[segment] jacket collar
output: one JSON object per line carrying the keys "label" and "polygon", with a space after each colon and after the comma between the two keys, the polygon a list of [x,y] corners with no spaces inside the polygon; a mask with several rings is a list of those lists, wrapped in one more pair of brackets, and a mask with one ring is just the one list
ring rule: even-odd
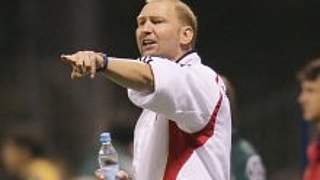
{"label": "jacket collar", "polygon": [[177,60],[175,62],[181,65],[188,65],[197,64],[201,64],[201,59],[198,54],[195,50],[192,50],[186,53]]}

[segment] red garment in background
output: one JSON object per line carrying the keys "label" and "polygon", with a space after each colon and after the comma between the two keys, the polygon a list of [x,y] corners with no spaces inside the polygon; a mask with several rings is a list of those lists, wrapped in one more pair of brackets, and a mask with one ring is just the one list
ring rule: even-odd
{"label": "red garment in background", "polygon": [[309,144],[307,150],[308,164],[305,170],[303,180],[320,180],[320,139],[316,140],[315,140]]}

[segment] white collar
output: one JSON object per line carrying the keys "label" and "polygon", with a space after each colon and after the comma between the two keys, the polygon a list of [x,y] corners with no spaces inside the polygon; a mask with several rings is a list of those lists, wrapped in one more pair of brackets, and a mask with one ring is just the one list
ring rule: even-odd
{"label": "white collar", "polygon": [[201,59],[197,52],[193,50],[191,51],[190,51],[185,54],[176,61],[175,62],[181,65],[188,65],[197,64],[201,64]]}

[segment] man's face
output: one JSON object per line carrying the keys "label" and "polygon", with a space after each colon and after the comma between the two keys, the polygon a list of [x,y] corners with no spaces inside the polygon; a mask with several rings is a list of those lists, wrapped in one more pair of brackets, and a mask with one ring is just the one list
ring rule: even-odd
{"label": "man's face", "polygon": [[172,59],[174,59],[180,56],[181,51],[179,34],[182,26],[178,18],[173,4],[169,2],[152,2],[145,5],[137,19],[138,26],[136,32],[136,38],[138,46],[140,52],[142,56],[148,55],[163,56]]}
{"label": "man's face", "polygon": [[9,141],[5,143],[2,148],[1,154],[4,166],[5,166],[6,170],[8,170],[9,173],[13,173],[13,174],[17,173],[24,164],[26,162],[24,162],[27,158],[29,156],[24,149],[19,147],[14,143],[10,141]]}
{"label": "man's face", "polygon": [[304,119],[308,120],[309,121],[313,121],[320,122],[320,77],[317,78],[317,79],[313,81],[309,81],[307,80],[302,82],[301,86],[301,90],[298,100],[302,108],[303,112]]}

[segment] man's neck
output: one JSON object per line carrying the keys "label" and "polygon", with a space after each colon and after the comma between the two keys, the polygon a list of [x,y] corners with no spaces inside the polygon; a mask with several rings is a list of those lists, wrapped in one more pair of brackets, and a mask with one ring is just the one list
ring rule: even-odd
{"label": "man's neck", "polygon": [[182,52],[183,53],[181,53],[175,58],[174,59],[175,62],[178,62],[189,54],[194,51],[191,47],[190,49],[187,50]]}

